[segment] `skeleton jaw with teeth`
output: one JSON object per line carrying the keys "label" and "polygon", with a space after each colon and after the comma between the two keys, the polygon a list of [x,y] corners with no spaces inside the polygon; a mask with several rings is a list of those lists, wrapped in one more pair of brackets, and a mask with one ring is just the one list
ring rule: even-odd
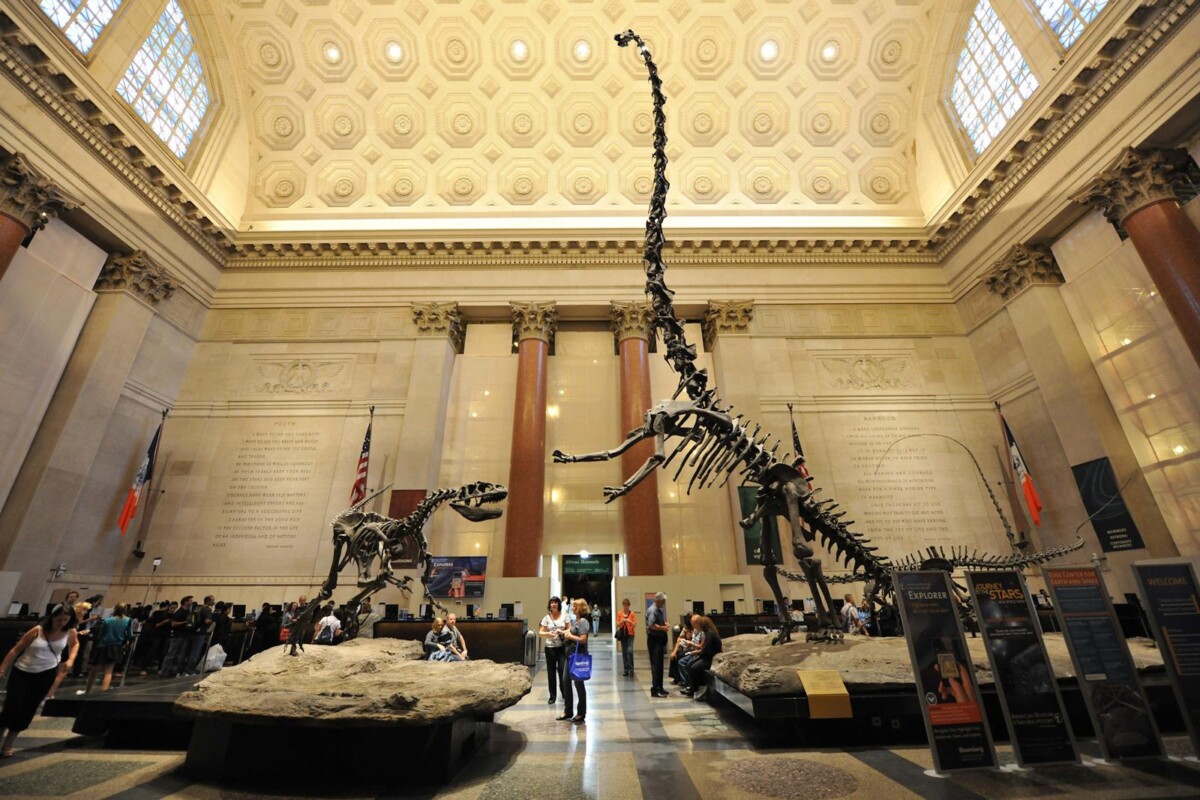
{"label": "skeleton jaw with teeth", "polygon": [[502,509],[488,506],[503,501],[507,496],[507,490],[502,486],[485,482],[477,482],[461,487],[455,497],[450,503],[450,507],[461,516],[472,522],[479,522],[499,518],[502,513]]}

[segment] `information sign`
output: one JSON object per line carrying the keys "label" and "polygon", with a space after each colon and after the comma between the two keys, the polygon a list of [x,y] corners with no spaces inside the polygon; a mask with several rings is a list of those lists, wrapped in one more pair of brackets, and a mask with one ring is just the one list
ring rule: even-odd
{"label": "information sign", "polygon": [[1134,570],[1155,636],[1164,657],[1164,662],[1195,749],[1200,753],[1200,596],[1194,563],[1181,559],[1135,562]]}

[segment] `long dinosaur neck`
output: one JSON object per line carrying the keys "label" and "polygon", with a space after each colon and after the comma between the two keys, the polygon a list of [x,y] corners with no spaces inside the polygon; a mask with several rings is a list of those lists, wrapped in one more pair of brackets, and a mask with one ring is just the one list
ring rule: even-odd
{"label": "long dinosaur neck", "polygon": [[404,528],[409,531],[421,530],[432,515],[440,506],[455,496],[455,490],[440,490],[427,495],[403,521]]}
{"label": "long dinosaur neck", "polygon": [[666,100],[658,70],[644,41],[630,29],[615,38],[620,47],[634,42],[647,68],[653,103],[654,132],[653,137],[653,187],[646,226],[644,257],[646,280],[645,290],[655,310],[655,326],[663,341],[666,351],[665,357],[680,377],[676,395],[685,390],[691,400],[698,400],[706,394],[707,373],[695,367],[696,347],[687,342],[684,327],[676,316],[672,292],[665,283],[665,266],[662,256],[665,239],[663,223],[667,215],[666,206],[669,184],[666,177],[667,157],[666,119],[664,109]]}

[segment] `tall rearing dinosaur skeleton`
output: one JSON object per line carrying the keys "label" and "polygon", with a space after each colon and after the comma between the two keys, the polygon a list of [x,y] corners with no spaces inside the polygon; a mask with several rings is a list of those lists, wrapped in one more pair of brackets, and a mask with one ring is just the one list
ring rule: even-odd
{"label": "tall rearing dinosaur skeleton", "polygon": [[448,610],[429,594],[428,585],[432,570],[432,559],[423,530],[425,523],[441,505],[449,503],[452,509],[469,521],[477,522],[499,518],[503,511],[490,505],[504,501],[508,494],[505,486],[483,482],[476,482],[453,489],[439,489],[427,495],[410,514],[399,520],[362,509],[387,488],[380,490],[332,519],[334,550],[329,573],[321,588],[292,624],[289,634],[290,654],[295,656],[311,632],[318,609],[332,596],[342,570],[354,562],[358,572],[357,587],[361,590],[346,603],[348,614],[345,634],[350,638],[357,634],[359,609],[363,601],[389,585],[400,588],[406,597],[412,594],[412,576],[396,577],[391,563],[404,555],[408,541],[415,542],[425,600],[442,612]]}
{"label": "tall rearing dinosaur skeleton", "polygon": [[832,599],[813,546],[819,533],[822,543],[856,573],[876,574],[886,567],[886,558],[877,557],[866,539],[850,531],[832,500],[817,502],[800,454],[792,459],[775,457],[781,442],[770,443],[770,437],[739,415],[734,417],[709,386],[706,370],[696,368],[697,348],[687,341],[683,324],[675,315],[672,291],[666,286],[662,253],[665,240],[663,230],[668,189],[663,83],[645,42],[631,29],[614,37],[621,47],[634,43],[647,68],[653,102],[654,129],[653,144],[654,183],[647,222],[644,256],[645,290],[655,311],[654,325],[666,349],[666,358],[680,378],[674,396],[646,411],[643,426],[629,433],[623,444],[611,450],[574,456],[555,450],[554,459],[560,463],[611,460],[645,439],[655,438],[656,452],[621,486],[604,488],[607,503],[628,493],[658,467],[665,468],[677,459],[676,480],[686,466],[694,469],[687,488],[725,485],[735,475],[744,483],[758,486],[756,508],[740,525],[750,527],[766,516],[785,516],[791,528],[793,551],[804,575],[780,570],[770,537],[764,537],[762,552],[763,573],[775,597],[781,629],[777,642],[787,642],[796,625],[777,576],[808,582],[816,608],[818,631],[809,633],[809,640],[840,640],[843,634],[832,613]]}

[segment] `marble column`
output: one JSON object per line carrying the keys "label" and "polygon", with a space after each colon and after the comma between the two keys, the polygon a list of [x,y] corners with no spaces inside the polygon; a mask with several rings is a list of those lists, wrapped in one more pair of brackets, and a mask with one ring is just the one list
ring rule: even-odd
{"label": "marble column", "polygon": [[[40,602],[47,575],[60,544],[69,533],[71,516],[105,435],[158,303],[173,294],[178,284],[140,251],[129,255],[110,256],[96,283],[97,298],[0,516],[0,560],[5,570],[22,572],[14,598],[33,604]],[[115,514],[112,521],[113,536],[118,536]],[[84,573],[87,565],[68,565]]]}
{"label": "marble column", "polygon": [[[1177,547],[1103,386],[1058,287],[1065,281],[1047,246],[1014,245],[983,279],[987,289],[1001,298],[1044,402],[1060,444],[1069,463],[1075,465],[1107,456],[1119,481],[1136,474],[1122,494],[1152,557],[1177,556]],[[1072,531],[1044,527],[1032,531],[1037,549],[1070,543],[1075,538]],[[1093,539],[1084,552],[1100,551]],[[1030,465],[1036,480],[1037,464]],[[1145,555],[1132,551],[1139,558]]]}
{"label": "marble column", "polygon": [[1184,169],[1191,157],[1183,150],[1147,150],[1127,148],[1116,162],[1090,182],[1074,199],[1099,208],[1109,221],[1124,228],[1143,262],[1161,297],[1196,361],[1200,364],[1200,231],[1183,210],[1173,187],[1174,174]]}
{"label": "marble column", "polygon": [[418,334],[414,346],[410,381],[392,481],[396,490],[422,489],[429,490],[437,488],[442,456],[450,387],[455,357],[462,352],[467,327],[457,303],[413,303],[412,316]]}
{"label": "marble column", "polygon": [[[746,418],[760,422],[762,417],[752,340],[750,336],[750,328],[754,315],[754,302],[749,300],[709,301],[702,322],[704,349],[712,354],[714,375],[710,379],[709,385],[716,387],[722,403],[734,405],[734,414],[744,414]],[[733,564],[747,564],[744,537],[736,521],[742,518],[737,489],[738,481],[730,479],[727,490],[734,523],[730,533],[729,546],[733,553]],[[769,596],[759,570],[752,570],[756,596]]]}
{"label": "marble column", "polygon": [[551,303],[511,303],[513,327],[518,350],[517,380],[508,486],[509,494],[505,522],[504,577],[537,577],[540,568],[544,529],[546,453],[546,413],[548,356],[557,322],[556,305]]}
{"label": "marble column", "polygon": [[[612,302],[610,317],[620,359],[621,410],[622,434],[643,426],[645,412],[652,406],[649,365],[649,346],[653,331],[654,309],[648,301]],[[662,539],[657,476],[656,470],[620,501],[624,544],[628,575],[663,575]],[[645,440],[624,453],[621,459],[623,480],[634,474],[655,451],[654,440]]]}
{"label": "marble column", "polygon": [[22,154],[15,153],[0,161],[0,281],[4,275],[23,241],[32,232],[45,226],[51,217],[63,209],[76,208],[77,204],[60,191],[51,181],[30,164]]}

